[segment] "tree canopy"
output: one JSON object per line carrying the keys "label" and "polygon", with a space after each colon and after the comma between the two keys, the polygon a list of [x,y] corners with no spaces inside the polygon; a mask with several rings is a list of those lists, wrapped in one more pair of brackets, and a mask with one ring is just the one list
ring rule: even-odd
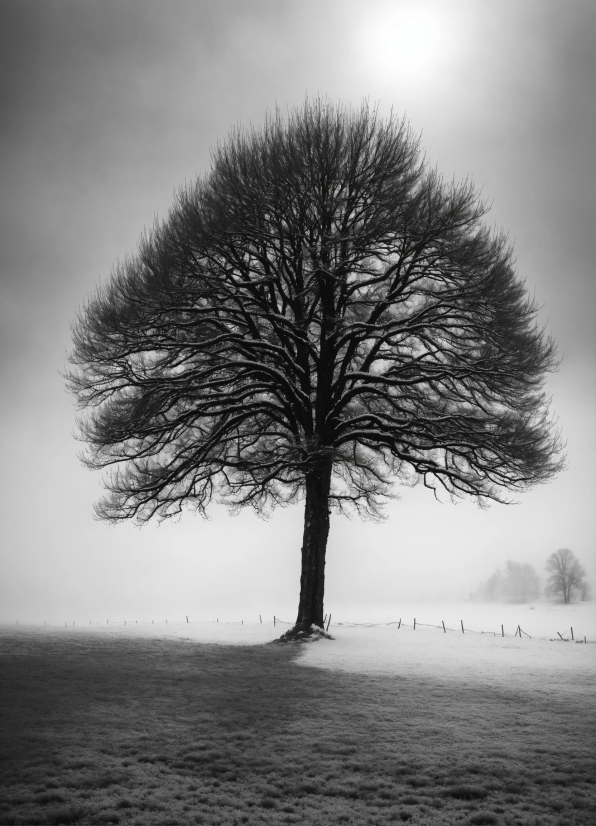
{"label": "tree canopy", "polygon": [[547,594],[562,596],[564,603],[570,603],[574,596],[587,597],[589,593],[589,586],[585,579],[586,571],[570,549],[562,548],[550,555],[545,566],[548,573]]}
{"label": "tree canopy", "polygon": [[[252,506],[261,513],[306,495],[305,544],[318,543],[324,560],[329,508],[376,516],[397,482],[422,481],[428,488],[485,502],[548,480],[562,465],[559,440],[550,423],[542,385],[545,373],[556,368],[555,345],[536,324],[537,309],[516,273],[512,249],[503,233],[491,231],[483,222],[487,209],[470,182],[448,184],[421,159],[419,143],[403,120],[381,117],[366,104],[356,111],[316,99],[284,118],[278,111],[259,129],[237,129],[213,151],[211,172],[179,190],[169,216],[145,233],[135,254],[125,259],[84,307],[74,325],[69,386],[88,415],[79,422],[89,468],[113,468],[106,481],[108,493],[96,510],[106,520],[168,518],[187,505],[203,513],[214,496],[234,507]],[[314,536],[306,538],[308,523],[317,524]]]}

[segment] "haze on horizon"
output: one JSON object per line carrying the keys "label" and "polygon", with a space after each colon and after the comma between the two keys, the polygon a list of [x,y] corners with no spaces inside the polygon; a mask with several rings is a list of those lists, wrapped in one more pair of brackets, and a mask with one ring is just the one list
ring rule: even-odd
{"label": "haze on horizon", "polygon": [[429,160],[447,179],[471,177],[492,205],[488,220],[508,231],[516,249],[518,270],[541,307],[539,319],[557,340],[562,364],[546,385],[567,447],[568,467],[557,479],[522,496],[519,504],[480,510],[471,503],[438,502],[424,488],[403,489],[381,525],[333,516],[327,562],[326,605],[369,606],[464,598],[507,559],[532,563],[544,581],[544,562],[555,549],[569,546],[594,578],[596,465],[595,458],[595,357],[596,164],[592,155],[596,129],[596,11],[592,3],[434,1],[350,2],[302,0],[217,3],[103,2],[3,0],[1,165],[2,205],[0,256],[0,363],[2,394],[2,540],[0,544],[0,622],[198,615],[202,617],[297,611],[302,507],[280,510],[267,522],[246,511],[232,518],[219,506],[208,523],[188,512],[178,521],[136,529],[132,524],[110,527],[92,520],[92,505],[101,492],[99,475],[86,472],[77,459],[74,406],[60,375],[70,346],[70,324],[81,305],[158,216],[166,215],[176,188],[209,170],[209,150],[238,123],[261,125],[267,111],[301,105],[307,93],[358,106],[364,97],[408,118]]}

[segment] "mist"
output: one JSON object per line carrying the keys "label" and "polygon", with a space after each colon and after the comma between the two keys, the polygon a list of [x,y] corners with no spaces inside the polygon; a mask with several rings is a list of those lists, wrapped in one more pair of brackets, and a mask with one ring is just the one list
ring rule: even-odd
{"label": "mist", "polygon": [[[378,102],[380,114],[406,114],[428,157],[447,180],[472,177],[492,205],[488,220],[508,231],[516,251],[518,272],[540,305],[539,321],[558,343],[562,366],[545,385],[567,449],[567,468],[554,481],[520,496],[518,503],[481,510],[469,502],[440,502],[422,487],[399,489],[381,524],[332,516],[326,572],[326,611],[395,614],[403,604],[464,600],[507,559],[532,565],[543,579],[546,558],[559,547],[570,547],[595,581],[595,321],[595,169],[592,157],[596,123],[594,39],[596,20],[591,4],[492,2],[433,2],[261,2],[215,4],[132,2],[3,2],[2,109],[0,171],[3,188],[0,255],[0,353],[3,473],[1,482],[0,622],[104,622],[108,619],[245,619],[276,615],[294,620],[298,603],[303,505],[276,511],[268,522],[247,511],[233,517],[216,505],[208,522],[190,513],[163,525],[111,527],[93,520],[92,507],[102,493],[100,476],[84,469],[79,461],[74,408],[61,376],[70,346],[70,325],[80,307],[158,216],[165,216],[177,188],[209,170],[209,151],[237,124],[262,124],[267,111],[301,106],[307,93],[358,106],[364,97]],[[397,37],[408,49],[394,49]]]}

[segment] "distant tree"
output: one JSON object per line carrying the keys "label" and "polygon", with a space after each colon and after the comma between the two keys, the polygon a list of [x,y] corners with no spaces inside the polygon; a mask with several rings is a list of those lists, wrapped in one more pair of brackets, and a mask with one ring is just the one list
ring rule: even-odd
{"label": "distant tree", "polygon": [[565,603],[569,603],[578,594],[583,598],[583,594],[589,593],[589,584],[585,581],[586,571],[571,550],[564,548],[556,551],[547,559],[546,568],[548,574],[547,595],[560,595]]}
{"label": "distant tree", "polygon": [[85,460],[90,468],[115,468],[105,483],[109,493],[97,506],[97,516],[110,522],[172,517],[187,505],[203,514],[215,494],[234,508],[252,506],[259,514],[305,497],[299,610],[293,635],[323,624],[324,570],[331,509],[378,517],[396,479],[411,483],[420,478],[426,487],[486,503],[548,480],[561,467],[560,444],[550,425],[542,381],[556,365],[554,346],[535,325],[536,309],[515,272],[511,248],[503,234],[494,234],[481,222],[487,210],[469,182],[447,185],[420,160],[419,146],[403,121],[381,119],[366,105],[356,112],[316,100],[284,119],[277,112],[261,130],[237,131],[214,151],[210,175],[181,190],[167,219],[142,238],[137,253],[116,266],[111,279],[82,310],[74,326],[69,386],[89,415],[79,423],[89,448]]}
{"label": "distant tree", "polygon": [[582,601],[586,601],[590,600],[592,591],[591,587],[587,580],[583,579],[579,586],[579,596]]}
{"label": "distant tree", "polygon": [[518,563],[510,560],[506,562],[505,571],[497,570],[485,581],[481,583],[476,594],[479,598],[489,601],[518,602],[526,602],[540,595],[540,581],[535,569],[528,563]]}
{"label": "distant tree", "polygon": [[501,598],[503,591],[503,573],[497,569],[486,581],[481,583],[478,590],[478,594],[480,598],[491,602]]}
{"label": "distant tree", "polygon": [[505,571],[504,591],[508,602],[526,602],[535,598],[540,595],[540,581],[538,575],[533,567],[527,563],[517,563],[510,560],[506,562]]}

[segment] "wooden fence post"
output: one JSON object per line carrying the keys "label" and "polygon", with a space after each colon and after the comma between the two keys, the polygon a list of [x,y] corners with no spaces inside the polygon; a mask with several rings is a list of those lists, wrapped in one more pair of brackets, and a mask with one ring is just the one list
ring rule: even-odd
{"label": "wooden fence post", "polygon": [[442,625],[443,627],[444,633],[446,633],[446,629],[445,626],[444,621],[442,621]]}
{"label": "wooden fence post", "polygon": [[188,617],[188,615],[186,615],[186,622],[188,623],[189,622]]}
{"label": "wooden fence post", "polygon": [[464,628],[463,620],[460,620],[461,623],[462,633],[465,633]]}
{"label": "wooden fence post", "polygon": [[329,619],[327,625],[326,631],[328,632],[331,621],[331,614],[329,614]]}
{"label": "wooden fence post", "polygon": [[504,628],[503,624],[501,624],[502,632],[502,637],[504,637]]}
{"label": "wooden fence post", "polygon": [[415,632],[416,628],[416,618],[414,618],[414,624],[413,629]]}
{"label": "wooden fence post", "polygon": [[572,626],[571,628],[571,633],[572,641],[574,641],[574,634]]}

